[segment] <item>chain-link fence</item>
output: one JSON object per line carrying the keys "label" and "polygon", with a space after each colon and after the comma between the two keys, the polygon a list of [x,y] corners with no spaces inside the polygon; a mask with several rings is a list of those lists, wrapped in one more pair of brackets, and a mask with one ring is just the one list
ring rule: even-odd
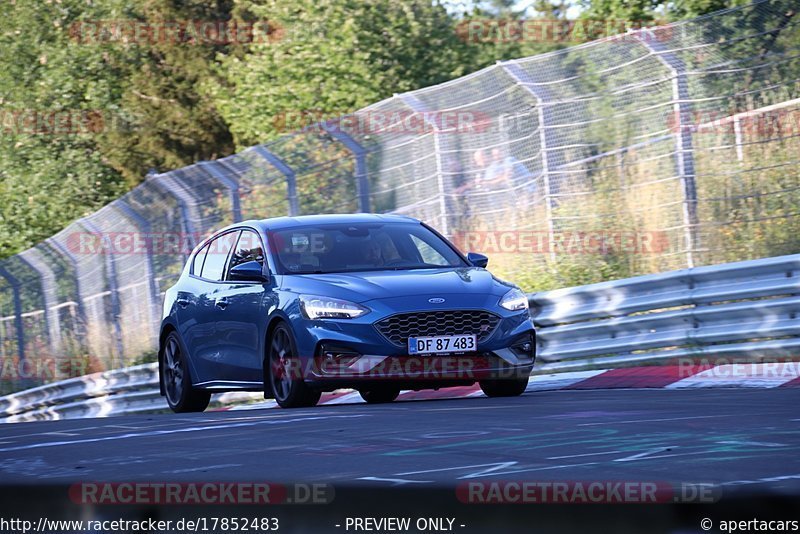
{"label": "chain-link fence", "polygon": [[671,26],[635,32],[529,58],[503,62],[451,82],[394,97],[337,120],[324,122],[223,159],[153,176],[125,196],[33,248],[0,263],[0,352],[4,390],[143,361],[154,355],[162,294],[175,281],[192,246],[207,233],[235,221],[284,215],[364,211],[401,213],[423,219],[466,248],[487,253],[494,272],[532,290],[729,261],[800,252],[800,175],[800,32],[797,0],[762,1]]}

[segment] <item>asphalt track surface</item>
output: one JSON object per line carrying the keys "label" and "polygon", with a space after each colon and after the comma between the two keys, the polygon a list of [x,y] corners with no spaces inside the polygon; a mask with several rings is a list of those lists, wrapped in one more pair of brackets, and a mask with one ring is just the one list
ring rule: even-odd
{"label": "asphalt track surface", "polygon": [[[329,405],[299,410],[270,409],[181,415],[164,414],[2,425],[0,435],[0,518],[59,519],[195,520],[225,517],[280,518],[280,532],[394,532],[398,530],[344,528],[354,518],[425,518],[453,521],[449,532],[472,533],[492,532],[577,532],[654,533],[701,532],[701,520],[799,520],[800,503],[800,388],[767,389],[645,390],[534,391],[515,399],[471,398],[398,402],[387,405]],[[90,504],[75,500],[72,490],[88,482],[225,482],[223,481],[291,483],[323,483],[334,490],[329,504],[210,505]],[[678,485],[715,484],[713,502],[662,501],[658,504],[473,504],[459,499],[459,488],[474,481],[529,481],[551,483],[558,481],[648,481]],[[434,532],[413,527],[402,532]],[[189,528],[159,532],[186,532]]]}
{"label": "asphalt track surface", "polygon": [[647,390],[611,390],[532,392],[518,398],[502,399],[475,398],[400,402],[384,405],[332,405],[296,410],[273,409],[173,415],[165,414],[3,425],[0,435],[0,480],[5,484],[66,484],[82,481],[207,481],[256,480],[276,482],[320,482],[371,487],[397,487],[454,486],[466,480],[639,480],[720,484],[725,492],[744,490],[800,495],[800,388],[769,389]]}

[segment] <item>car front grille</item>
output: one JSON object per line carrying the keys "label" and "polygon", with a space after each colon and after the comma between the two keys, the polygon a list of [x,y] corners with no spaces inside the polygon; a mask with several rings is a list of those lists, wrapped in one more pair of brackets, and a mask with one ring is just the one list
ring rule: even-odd
{"label": "car front grille", "polygon": [[500,317],[488,311],[474,310],[456,310],[450,311],[415,312],[393,315],[375,323],[376,327],[381,334],[394,344],[400,346],[407,346],[408,338],[412,337],[475,334],[479,342],[489,337],[498,325]]}

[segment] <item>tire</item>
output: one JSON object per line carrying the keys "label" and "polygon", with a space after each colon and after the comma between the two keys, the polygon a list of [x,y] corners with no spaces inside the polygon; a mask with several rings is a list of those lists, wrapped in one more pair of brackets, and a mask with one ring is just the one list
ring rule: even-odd
{"label": "tire", "polygon": [[321,396],[321,391],[309,388],[305,383],[302,376],[292,376],[300,366],[300,360],[293,337],[289,329],[285,324],[281,323],[275,329],[270,336],[266,361],[269,369],[267,375],[277,404],[283,408],[315,407]]}
{"label": "tire", "polygon": [[528,376],[509,379],[485,380],[479,382],[480,388],[487,397],[512,397],[522,395],[526,390],[528,383]]}
{"label": "tire", "polygon": [[173,331],[165,339],[161,378],[168,405],[174,413],[203,412],[209,404],[211,395],[209,391],[197,389],[192,386],[188,363],[181,349],[181,345],[177,333]]}
{"label": "tire", "polygon": [[388,386],[379,386],[374,388],[359,390],[360,395],[364,401],[365,401],[369,404],[375,404],[388,403],[394,401],[398,396],[400,392],[399,388]]}

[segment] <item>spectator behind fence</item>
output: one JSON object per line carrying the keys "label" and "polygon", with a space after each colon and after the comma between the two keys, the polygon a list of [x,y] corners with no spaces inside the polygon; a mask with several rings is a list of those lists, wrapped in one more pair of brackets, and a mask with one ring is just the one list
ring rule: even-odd
{"label": "spectator behind fence", "polygon": [[510,211],[514,214],[512,222],[516,220],[516,208],[522,198],[522,205],[526,205],[533,200],[527,197],[535,191],[533,176],[523,163],[500,148],[494,147],[487,158],[485,149],[478,149],[472,154],[476,169],[470,178],[453,191],[463,197],[465,205],[471,205],[469,212],[476,215],[482,215],[484,220],[494,227],[503,219],[503,213]]}
{"label": "spectator behind fence", "polygon": [[484,177],[484,182],[488,184],[497,184],[503,188],[512,187],[518,194],[524,191],[533,193],[535,190],[535,185],[533,182],[533,176],[524,164],[512,155],[507,154],[506,150],[502,148],[494,148],[491,152],[491,161],[486,169]]}

